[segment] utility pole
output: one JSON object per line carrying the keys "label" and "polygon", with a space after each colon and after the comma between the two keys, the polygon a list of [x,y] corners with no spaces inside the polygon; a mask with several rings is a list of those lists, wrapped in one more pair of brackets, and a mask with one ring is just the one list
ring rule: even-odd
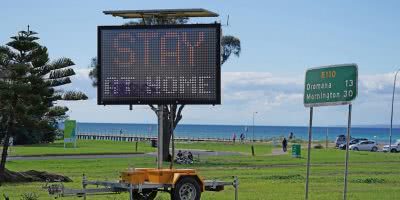
{"label": "utility pole", "polygon": [[392,135],[393,123],[393,116],[394,102],[395,92],[397,77],[398,73],[400,70],[400,69],[398,69],[395,74],[394,82],[393,87],[392,101],[391,108],[391,118],[390,129],[389,146],[389,152],[391,152]]}
{"label": "utility pole", "polygon": [[252,140],[253,140],[251,148],[252,150],[252,156],[255,156],[254,147],[255,137],[254,133],[255,121],[255,114],[259,113],[257,112],[253,112],[253,118],[252,133]]}

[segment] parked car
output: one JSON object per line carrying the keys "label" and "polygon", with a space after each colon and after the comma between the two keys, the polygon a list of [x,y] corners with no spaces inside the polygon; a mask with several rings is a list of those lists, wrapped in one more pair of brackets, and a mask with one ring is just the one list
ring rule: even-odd
{"label": "parked car", "polygon": [[350,145],[349,148],[350,150],[359,151],[371,151],[375,152],[378,151],[378,147],[376,142],[374,141],[362,141],[356,144]]}
{"label": "parked car", "polygon": [[346,136],[344,135],[338,135],[336,138],[335,143],[335,147],[339,147],[341,144],[345,144],[346,142]]}
{"label": "parked car", "polygon": [[[349,145],[357,144],[358,143],[362,141],[366,141],[369,139],[363,138],[354,138],[356,139],[352,139],[349,143]],[[345,150],[346,148],[346,142],[343,144],[339,145],[339,149]]]}
{"label": "parked car", "polygon": [[389,150],[389,145],[385,145],[383,148],[384,153],[385,152],[389,152],[389,151],[394,153],[399,152],[400,152],[400,141],[396,142],[396,143],[391,145],[390,149]]}

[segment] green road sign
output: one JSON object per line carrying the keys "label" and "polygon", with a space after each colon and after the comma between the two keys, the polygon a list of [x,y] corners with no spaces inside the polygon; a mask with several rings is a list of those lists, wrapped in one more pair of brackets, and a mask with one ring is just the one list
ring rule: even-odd
{"label": "green road sign", "polygon": [[313,68],[307,70],[305,79],[304,100],[304,105],[307,107],[325,106],[334,105],[340,105],[349,104],[355,99],[357,95],[358,75],[358,68],[356,64],[343,64],[341,65],[335,65]]}
{"label": "green road sign", "polygon": [[76,131],[76,120],[65,120],[64,123],[64,138],[74,138],[76,134],[75,135]]}

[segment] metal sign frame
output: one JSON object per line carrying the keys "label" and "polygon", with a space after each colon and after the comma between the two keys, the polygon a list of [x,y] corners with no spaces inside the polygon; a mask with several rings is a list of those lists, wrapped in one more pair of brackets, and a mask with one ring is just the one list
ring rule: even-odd
{"label": "metal sign frame", "polygon": [[[305,99],[303,99],[303,102],[305,107],[316,107],[327,106],[346,105],[351,104],[352,101],[355,100],[358,95],[358,65],[354,63],[348,63],[350,64],[345,64],[329,65],[317,67],[315,67],[307,69],[306,73],[305,74],[305,86],[307,83],[307,74],[309,71],[321,69],[336,67],[353,66],[355,67],[356,71],[356,82],[357,80],[356,88],[356,92],[351,100],[347,101],[326,102],[322,103],[305,103]],[[306,94],[305,87],[304,89],[304,95]]]}
{"label": "metal sign frame", "polygon": [[[98,26],[98,36],[97,41],[98,45],[97,52],[98,61],[97,66],[98,83],[97,88],[97,101],[98,105],[131,105],[154,104],[164,105],[169,104],[208,104],[214,105],[221,104],[221,39],[221,24],[217,23],[211,24],[189,24],[167,25],[149,25],[107,26]],[[190,98],[182,99],[169,99],[147,100],[138,100],[134,101],[130,100],[122,100],[114,101],[110,100],[104,101],[102,95],[102,91],[103,89],[101,73],[102,71],[102,57],[101,48],[102,50],[101,41],[102,41],[101,30],[121,30],[128,29],[126,30],[139,29],[167,29],[169,28],[215,28],[217,32],[216,35],[217,35],[216,42],[217,42],[216,49],[216,59],[215,64],[216,68],[215,79],[216,77],[215,86],[215,99],[211,100],[189,99]]]}

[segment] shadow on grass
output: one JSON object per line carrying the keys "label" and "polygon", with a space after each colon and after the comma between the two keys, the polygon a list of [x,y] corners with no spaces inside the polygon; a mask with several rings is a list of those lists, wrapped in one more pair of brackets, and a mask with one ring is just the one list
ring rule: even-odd
{"label": "shadow on grass", "polygon": [[[39,147],[46,148],[50,147],[55,148],[62,148],[60,147],[64,148],[64,144],[62,143],[58,143],[59,142],[55,143],[47,143],[39,144],[23,145],[16,145],[12,147]],[[67,145],[70,146],[70,144]]]}

